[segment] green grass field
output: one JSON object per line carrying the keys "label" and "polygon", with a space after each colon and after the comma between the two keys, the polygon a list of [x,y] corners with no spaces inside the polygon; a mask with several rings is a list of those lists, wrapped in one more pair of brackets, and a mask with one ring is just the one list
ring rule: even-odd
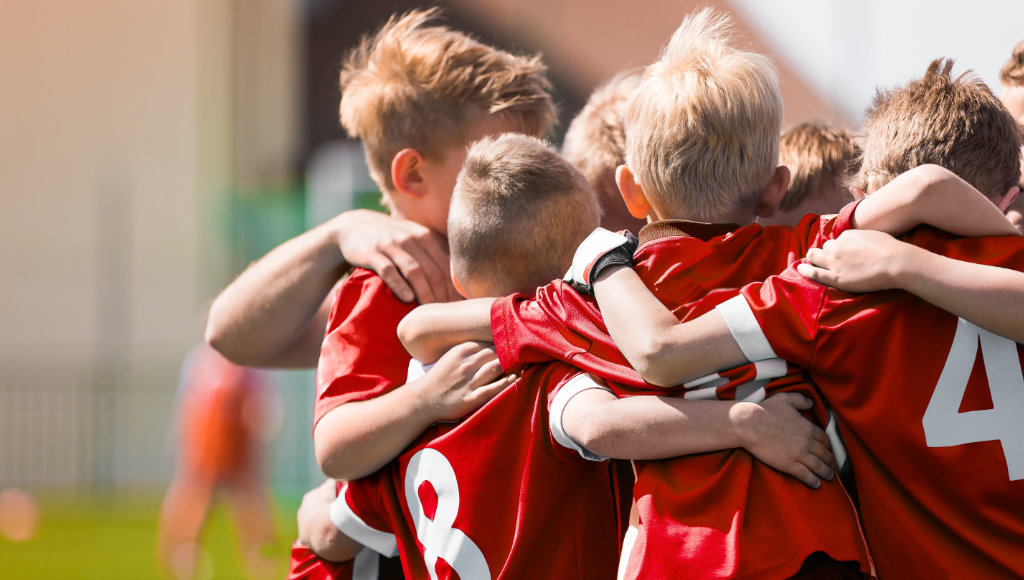
{"label": "green grass field", "polygon": [[[115,497],[78,499],[55,497],[40,498],[41,516],[38,530],[32,539],[22,542],[13,542],[0,535],[0,580],[74,579],[103,580],[131,580],[168,577],[156,565],[155,550],[157,519],[161,497],[157,492],[121,499]],[[234,532],[223,509],[216,508],[209,519],[202,544],[210,556],[210,566],[197,578],[222,579],[246,579],[235,547]],[[296,536],[295,512],[301,498],[276,498],[275,503],[278,540],[273,552],[265,555],[280,562],[280,579],[285,576],[290,545]]]}

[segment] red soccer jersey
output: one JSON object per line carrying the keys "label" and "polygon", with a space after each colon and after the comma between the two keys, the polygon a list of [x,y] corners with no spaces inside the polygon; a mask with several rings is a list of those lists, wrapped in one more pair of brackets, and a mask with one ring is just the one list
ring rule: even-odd
{"label": "red soccer jersey", "polygon": [[316,398],[314,412],[314,426],[330,410],[344,403],[375,398],[405,383],[411,358],[397,337],[398,322],[418,304],[400,302],[375,273],[369,270],[357,268],[336,290],[318,365]]}
{"label": "red soccer jersey", "polygon": [[[786,577],[797,573],[806,557],[819,550],[840,561],[859,561],[864,572],[872,570],[852,504],[837,479],[815,490],[758,462],[744,450],[739,449],[659,461],[634,461],[638,479],[633,489],[640,516],[639,534],[629,556],[627,578],[674,577],[681,574],[689,578]],[[688,398],[762,400],[767,394],[793,389],[815,400],[819,421],[824,421],[824,406],[810,384],[800,374],[793,374],[781,360],[763,362],[692,382],[676,389],[658,389],[643,382],[613,345],[593,299],[582,297],[563,283],[540,289],[531,301],[519,296],[497,301],[492,311],[492,326],[499,357],[506,370],[522,362],[558,358],[620,384],[610,384],[618,395],[676,395]],[[735,294],[738,287],[778,271],[793,260],[803,256],[810,245],[839,234],[848,227],[852,206],[834,220],[804,219],[797,229],[752,226],[736,229],[677,222],[652,224],[641,232],[643,243],[635,256],[636,269],[647,285],[681,320],[698,315]]]}
{"label": "red soccer jersey", "polygon": [[[731,328],[738,331],[743,352],[770,351],[805,368],[837,414],[854,469],[865,530],[882,578],[1024,578],[1024,381],[1021,370],[1024,347],[983,330],[899,290],[853,296],[809,282],[792,269],[761,284],[753,284],[722,309]],[[905,239],[925,248],[954,258],[1024,270],[1024,240],[1014,237],[957,240],[923,227]]]}
{"label": "red soccer jersey", "polygon": [[549,429],[549,405],[562,388],[576,388],[587,377],[565,364],[555,364],[526,367],[520,380],[462,422],[433,426],[388,466],[370,477],[349,483],[343,497],[332,506],[332,520],[349,536],[386,554],[398,548],[408,580],[429,578],[428,567],[433,567],[437,578],[494,578],[615,578],[623,518],[619,506],[614,469],[610,462],[589,461],[555,441]]}

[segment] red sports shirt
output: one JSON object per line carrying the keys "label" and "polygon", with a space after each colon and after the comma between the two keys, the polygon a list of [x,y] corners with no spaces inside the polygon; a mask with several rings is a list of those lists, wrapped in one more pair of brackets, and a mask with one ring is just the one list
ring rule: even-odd
{"label": "red sports shirt", "polygon": [[[851,502],[837,479],[814,491],[755,460],[746,450],[732,450],[659,461],[634,461],[638,479],[633,491],[640,515],[640,531],[629,556],[627,578],[687,577],[692,578],[785,577],[795,574],[809,555],[822,550],[838,561],[859,561],[863,572],[872,569]],[[780,360],[767,361],[697,380],[676,389],[658,389],[643,382],[613,345],[593,299],[581,297],[566,285],[558,282],[539,290],[531,301],[521,296],[498,300],[492,311],[492,326],[499,358],[506,370],[527,362],[558,358],[620,384],[610,384],[618,395],[676,395],[690,398],[760,400],[776,391],[795,390],[815,400],[817,419],[825,425],[825,407],[811,385]],[[682,222],[659,222],[641,230],[643,244],[635,256],[637,271],[651,290],[681,319],[697,316],[736,294],[736,288],[776,272],[806,253],[807,248],[847,229],[853,208],[848,206],[836,220],[804,219],[795,230],[783,227],[728,227]]]}
{"label": "red sports shirt", "polygon": [[373,271],[356,268],[335,292],[333,303],[318,365],[316,398],[314,410],[314,426],[329,411],[343,403],[371,399],[384,394],[405,383],[411,358],[397,337],[397,327],[402,318],[416,307],[417,303],[404,303],[397,299],[380,278]]}
{"label": "red sports shirt", "polygon": [[571,366],[555,363],[526,367],[520,380],[462,422],[433,426],[391,464],[372,476],[349,483],[345,492],[332,507],[332,520],[348,536],[386,554],[397,551],[401,556],[407,579],[429,579],[427,568],[433,566],[437,578],[476,578],[561,578],[615,579],[623,519],[619,505],[614,466],[608,461],[589,461],[557,442],[549,430],[549,406],[561,390],[577,388],[590,380]]}
{"label": "red sports shirt", "polygon": [[[865,529],[881,578],[1024,578],[1024,381],[1021,370],[1024,347],[983,330],[899,290],[852,296],[808,281],[792,270],[743,289],[742,296],[720,308],[750,359],[774,353],[805,368],[837,413],[854,469]],[[1024,270],[1024,240],[1015,237],[958,239],[921,227],[905,239],[918,245],[953,258]]]}

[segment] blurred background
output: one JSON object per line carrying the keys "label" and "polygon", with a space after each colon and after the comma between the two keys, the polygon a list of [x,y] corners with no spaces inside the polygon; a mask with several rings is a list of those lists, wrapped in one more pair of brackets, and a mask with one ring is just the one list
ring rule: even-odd
{"label": "blurred background", "polygon": [[[427,5],[407,0],[5,0],[0,3],[0,393],[0,578],[160,578],[154,557],[157,514],[174,465],[173,419],[179,371],[187,351],[201,339],[209,300],[248,264],[279,243],[347,208],[374,205],[377,195],[365,172],[359,147],[347,141],[337,122],[337,73],[343,52],[393,13]],[[521,52],[542,52],[550,67],[563,130],[593,88],[623,69],[648,64],[686,13],[706,3],[733,14],[749,45],[772,56],[779,68],[788,124],[815,118],[856,127],[877,86],[894,86],[923,73],[930,59],[953,56],[957,72],[973,68],[999,94],[998,70],[1023,35],[1024,3],[1017,0],[864,0],[856,2],[797,0],[450,0],[442,4],[447,22],[488,42]],[[276,371],[268,375],[275,395],[269,477],[277,514],[278,558],[282,565],[295,532],[294,513],[303,492],[320,481],[310,442],[313,373]],[[211,578],[244,577],[223,514],[217,511],[207,532],[208,561],[201,574]]]}

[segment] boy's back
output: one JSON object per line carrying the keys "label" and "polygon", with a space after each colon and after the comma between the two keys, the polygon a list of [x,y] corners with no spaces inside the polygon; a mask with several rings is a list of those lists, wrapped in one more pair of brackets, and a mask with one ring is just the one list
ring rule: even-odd
{"label": "boy's back", "polygon": [[[610,462],[585,460],[574,448],[565,445],[550,431],[550,417],[558,414],[556,400],[579,388],[594,388],[593,382],[571,366],[555,363],[528,367],[516,383],[461,422],[436,424],[428,429],[382,471],[350,484],[331,513],[335,522],[348,536],[373,546],[382,533],[392,533],[408,578],[427,578],[431,569],[440,577],[483,578],[614,578],[624,524],[615,467]],[[541,142],[521,135],[506,135],[476,143],[471,149],[453,198],[449,222],[454,280],[467,295],[528,288],[562,273],[570,262],[573,249],[599,221],[596,199],[582,175]]]}
{"label": "boy's back", "polygon": [[[913,577],[925,570],[939,570],[951,577],[1020,577],[1024,572],[1024,519],[1024,432],[1021,428],[1024,346],[992,334],[899,290],[854,296],[812,283],[791,270],[746,289],[734,305],[754,316],[761,331],[753,334],[767,340],[775,354],[805,368],[839,415],[857,482],[864,524],[880,571],[892,577]],[[924,228],[906,239],[945,256],[1024,270],[1024,241],[1011,237],[956,240]],[[725,316],[731,325],[744,316]]]}

